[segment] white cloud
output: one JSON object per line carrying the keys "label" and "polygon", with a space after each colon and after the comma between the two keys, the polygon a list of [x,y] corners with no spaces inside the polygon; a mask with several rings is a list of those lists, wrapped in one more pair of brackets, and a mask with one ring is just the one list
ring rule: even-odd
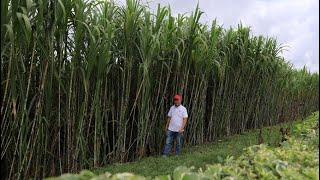
{"label": "white cloud", "polygon": [[[250,26],[255,35],[260,35],[260,34],[271,37],[276,37],[279,42],[289,47],[287,51],[283,52],[283,56],[297,68],[302,68],[305,64],[309,70],[313,72],[319,72],[319,0],[241,0],[237,1],[233,0],[199,0],[199,4],[200,8],[204,13],[200,22],[206,23],[210,23],[213,19],[217,18],[218,22],[224,25],[224,27],[235,26],[241,21],[245,25]],[[151,8],[152,9],[156,9],[158,2],[163,6],[170,5],[173,14],[180,14],[193,12],[198,1],[194,0],[143,0],[144,3],[148,2]]]}

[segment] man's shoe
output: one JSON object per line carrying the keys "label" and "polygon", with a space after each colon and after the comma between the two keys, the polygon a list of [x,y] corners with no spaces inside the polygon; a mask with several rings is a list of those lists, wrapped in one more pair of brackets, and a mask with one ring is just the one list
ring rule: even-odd
{"label": "man's shoe", "polygon": [[169,156],[165,155],[162,155],[163,158],[167,158]]}

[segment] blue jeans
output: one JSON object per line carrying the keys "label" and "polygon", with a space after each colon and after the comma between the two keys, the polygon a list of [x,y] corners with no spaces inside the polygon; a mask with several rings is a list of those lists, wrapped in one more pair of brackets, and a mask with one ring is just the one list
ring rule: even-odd
{"label": "blue jeans", "polygon": [[176,147],[176,155],[179,155],[180,154],[183,142],[183,134],[181,134],[181,133],[168,130],[167,131],[166,138],[166,142],[163,153],[165,155],[169,155],[169,153],[170,153],[174,138],[175,139],[177,140]]}

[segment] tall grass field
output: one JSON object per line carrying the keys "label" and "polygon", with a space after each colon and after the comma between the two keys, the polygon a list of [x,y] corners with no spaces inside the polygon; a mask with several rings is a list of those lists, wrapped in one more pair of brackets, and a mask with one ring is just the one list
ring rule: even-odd
{"label": "tall grass field", "polygon": [[211,142],[220,138],[243,133],[248,130],[274,125],[305,117],[318,109],[319,87],[319,74],[311,73],[305,68],[297,70],[280,55],[285,48],[273,38],[253,35],[249,28],[240,24],[235,28],[224,28],[214,20],[208,24],[203,24],[198,21],[203,13],[197,6],[191,14],[174,15],[169,8],[160,6],[154,11],[150,11],[148,7],[137,0],[127,0],[125,5],[118,5],[110,1],[58,0],[1,0],[1,160],[5,168],[3,177],[10,179],[42,178],[69,172],[77,172],[86,168],[98,168],[114,163],[120,163],[132,161],[148,156],[159,155],[163,147],[165,135],[164,130],[167,111],[172,104],[172,95],[181,94],[183,98],[183,104],[190,114],[185,132],[185,144],[189,146]]}

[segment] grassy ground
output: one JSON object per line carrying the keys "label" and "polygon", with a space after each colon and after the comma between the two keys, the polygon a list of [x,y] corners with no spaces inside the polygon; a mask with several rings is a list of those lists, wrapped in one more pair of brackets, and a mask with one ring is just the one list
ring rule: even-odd
{"label": "grassy ground", "polygon": [[[177,157],[173,156],[166,158],[159,157],[161,156],[144,158],[138,161],[130,163],[109,165],[103,168],[97,169],[92,171],[98,174],[106,172],[114,173],[129,172],[134,173],[138,175],[149,176],[153,177],[158,175],[162,175],[171,174],[176,166],[186,166],[188,167],[193,166],[196,168],[205,168],[207,164],[212,164],[220,162],[221,158],[224,158],[228,156],[232,156],[237,157],[242,154],[244,148],[253,145],[258,144],[258,130],[253,130],[240,135],[236,135],[221,139],[209,144],[202,145],[190,147],[184,147],[181,155]],[[269,144],[273,146],[277,146],[280,142],[281,136],[279,131],[280,127],[287,126],[291,126],[299,122],[299,120],[292,123],[284,124],[271,127],[263,128],[263,136],[264,142]],[[318,112],[311,115],[314,116],[318,115]]]}

